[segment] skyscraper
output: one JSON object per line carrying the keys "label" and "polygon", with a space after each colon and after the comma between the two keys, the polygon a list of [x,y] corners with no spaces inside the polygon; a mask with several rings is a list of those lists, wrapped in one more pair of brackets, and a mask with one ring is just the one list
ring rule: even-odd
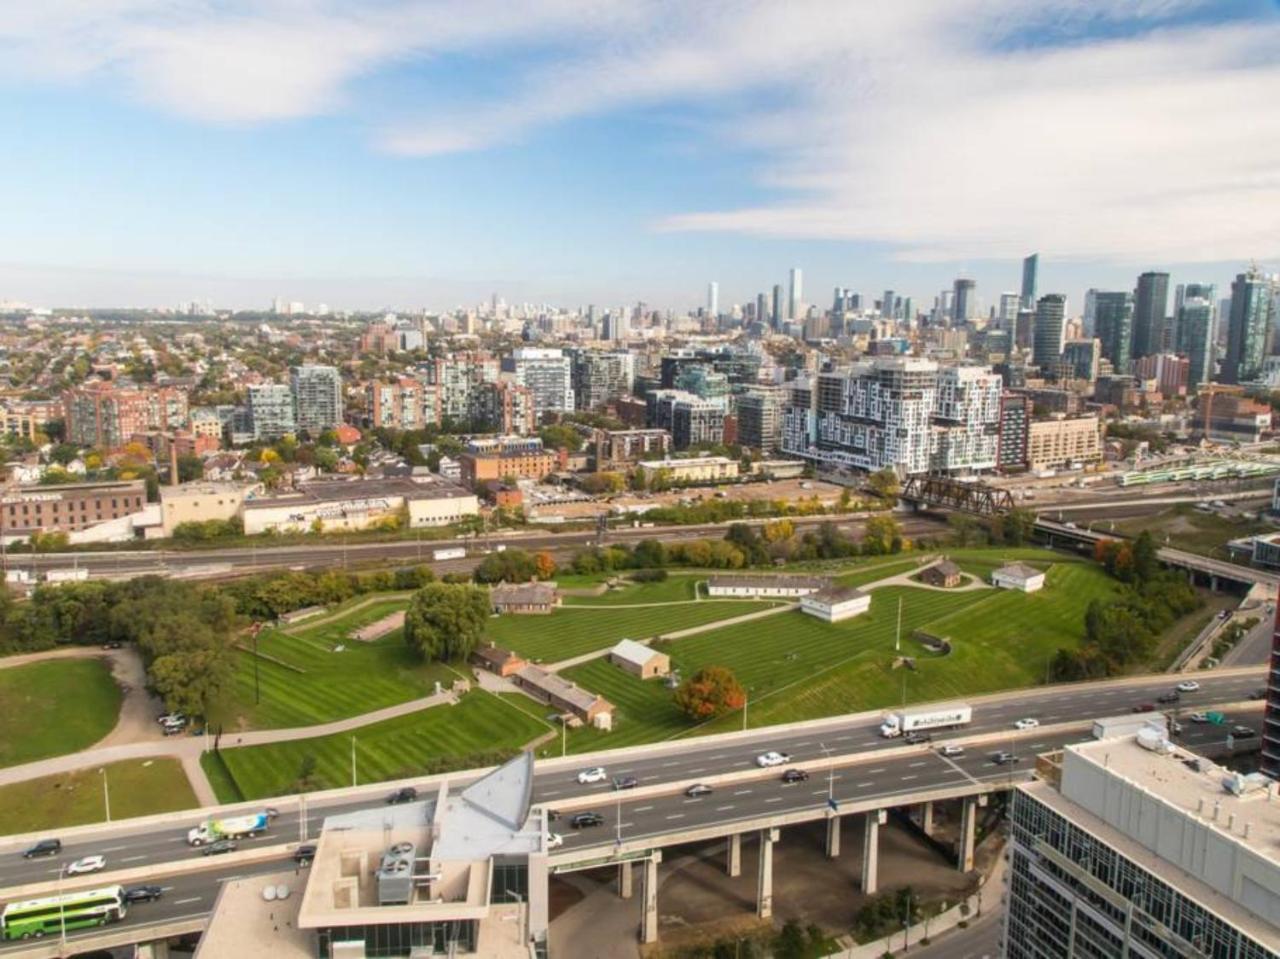
{"label": "skyscraper", "polygon": [[1214,373],[1215,345],[1215,326],[1212,300],[1202,297],[1184,297],[1177,315],[1178,338],[1182,345],[1178,352],[1187,356],[1189,361],[1187,380],[1188,391],[1212,381]]}
{"label": "skyscraper", "polygon": [[891,319],[896,317],[895,303],[896,299],[894,290],[885,290],[882,300],[881,311],[881,315],[886,318]]}
{"label": "skyscraper", "polygon": [[342,386],[340,373],[336,368],[328,366],[303,365],[292,369],[290,373],[290,388],[295,410],[296,427],[314,437],[341,424],[343,417]]}
{"label": "skyscraper", "polygon": [[[1180,318],[1182,308],[1187,301],[1195,299],[1204,299],[1209,303],[1211,311],[1216,309],[1216,284],[1189,283],[1178,284],[1175,290],[1175,303],[1173,315],[1175,320],[1173,351],[1180,355],[1188,355],[1191,348]],[[1216,328],[1216,312],[1213,316],[1215,330]]]}
{"label": "skyscraper", "polygon": [[707,299],[707,313],[713,318],[719,316],[718,291],[718,282],[712,281],[708,284]]}
{"label": "skyscraper", "polygon": [[793,320],[801,318],[803,309],[802,270],[794,267],[790,269],[789,282],[788,319]]}
{"label": "skyscraper", "polygon": [[502,361],[504,370],[514,374],[515,383],[530,388],[533,394],[535,419],[540,423],[545,412],[573,412],[575,408],[571,362],[561,349],[531,348],[525,347],[516,349]]}
{"label": "skyscraper", "polygon": [[767,303],[767,296],[763,293],[759,293],[756,298],[756,305],[755,310],[756,314],[755,318],[757,322],[768,327],[770,320]]}
{"label": "skyscraper", "polygon": [[1277,613],[1277,623],[1273,629],[1264,718],[1261,768],[1263,772],[1274,779],[1280,780],[1280,613]]}
{"label": "skyscraper", "polygon": [[1168,303],[1168,273],[1149,271],[1139,275],[1134,298],[1133,326],[1131,356],[1133,361],[1162,351],[1165,320]]}
{"label": "skyscraper", "polygon": [[1057,362],[1063,350],[1065,329],[1066,296],[1061,294],[1047,294],[1037,299],[1034,333],[1033,364],[1044,369]]}
{"label": "skyscraper", "polygon": [[782,317],[781,314],[782,288],[780,284],[775,284],[772,289],[771,329],[776,332],[780,329]]}
{"label": "skyscraper", "polygon": [[976,309],[975,282],[970,279],[958,278],[954,281],[953,290],[952,312],[951,317],[954,324],[962,324],[974,316]]}
{"label": "skyscraper", "polygon": [[1133,307],[1133,293],[1126,292],[1096,291],[1094,299],[1094,328],[1096,337],[1101,341],[1102,357],[1109,360],[1117,373],[1127,373],[1131,358],[1130,350],[1132,339]]}
{"label": "skyscraper", "polygon": [[1232,285],[1228,333],[1228,346],[1222,372],[1222,381],[1233,384],[1255,380],[1260,374],[1267,341],[1271,329],[1274,307],[1273,282],[1252,266],[1249,271],[1237,275]]}
{"label": "skyscraper", "polygon": [[1010,331],[1014,331],[1020,302],[1019,294],[1012,292],[1003,292],[1000,297],[1000,303],[997,318],[998,328]]}
{"label": "skyscraper", "polygon": [[1037,291],[1038,253],[1034,253],[1024,258],[1022,265],[1021,297],[1023,308],[1030,309],[1035,306]]}

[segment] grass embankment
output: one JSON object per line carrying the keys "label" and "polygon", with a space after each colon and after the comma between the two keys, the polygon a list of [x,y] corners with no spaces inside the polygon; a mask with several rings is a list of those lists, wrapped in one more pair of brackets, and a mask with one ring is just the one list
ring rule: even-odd
{"label": "grass embankment", "polygon": [[198,802],[180,763],[172,758],[122,761],[0,787],[0,834],[22,833],[101,822],[106,818],[103,778],[107,781],[112,819],[122,819],[198,807]]}
{"label": "grass embankment", "polygon": [[[1194,504],[1184,503],[1175,505],[1154,515],[1115,521],[1115,530],[1130,536],[1136,536],[1144,530],[1149,530],[1158,544],[1223,559],[1227,556],[1223,548],[1228,540],[1274,531],[1276,526],[1264,521],[1222,516],[1214,512],[1203,512],[1195,509]],[[1094,523],[1095,532],[1110,530],[1110,525]],[[1204,498],[1212,500],[1211,493]]]}
{"label": "grass embankment", "polygon": [[419,663],[404,642],[401,628],[373,642],[364,642],[350,637],[354,631],[407,606],[405,600],[380,600],[314,624],[300,623],[288,632],[265,629],[259,637],[258,677],[262,701],[255,705],[255,656],[242,650],[238,655],[235,694],[235,714],[227,729],[292,727],[310,725],[357,715],[432,694],[437,680],[447,687],[459,674],[444,665]]}
{"label": "grass embankment", "polygon": [[496,750],[514,750],[553,729],[540,715],[547,710],[531,702],[519,702],[474,689],[453,706],[438,706],[345,733],[255,747],[223,748],[219,755],[226,772],[215,768],[219,760],[206,755],[203,763],[220,800],[255,799],[292,792],[308,755],[315,760],[311,784],[314,789],[338,788],[352,783],[352,742],[355,738],[355,774],[357,783],[375,782],[410,775],[429,767]]}
{"label": "grass embankment", "polygon": [[11,766],[79,751],[102,739],[116,724],[123,694],[112,677],[108,663],[100,658],[64,658],[0,669],[0,766]]}

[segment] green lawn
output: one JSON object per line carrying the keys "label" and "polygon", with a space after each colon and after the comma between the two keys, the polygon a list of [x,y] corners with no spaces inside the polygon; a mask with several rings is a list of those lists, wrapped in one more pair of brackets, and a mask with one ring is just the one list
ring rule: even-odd
{"label": "green lawn", "polygon": [[[1166,545],[1193,552],[1225,558],[1222,548],[1229,540],[1276,530],[1274,525],[1264,521],[1222,517],[1215,513],[1195,511],[1193,503],[1178,504],[1152,516],[1115,521],[1115,530],[1134,537],[1145,529],[1150,531],[1160,546]],[[1110,529],[1109,523],[1094,523],[1095,530],[1106,531]],[[1206,495],[1206,499],[1213,499],[1212,495]],[[1244,507],[1251,510],[1258,507]]]}
{"label": "green lawn", "polygon": [[98,770],[104,768],[113,820],[197,807],[198,803],[180,763],[172,758],[124,761],[0,787],[0,834],[13,834],[100,822],[105,820],[103,776]]}
{"label": "green lawn", "polygon": [[835,574],[833,578],[840,584],[848,586],[861,586],[920,568],[920,556],[912,559],[900,559],[893,561],[885,561],[882,557],[880,562],[876,564],[859,568],[852,572]]}
{"label": "green lawn", "polygon": [[122,696],[105,659],[59,659],[0,669],[0,766],[9,766],[79,751],[90,746],[105,736],[116,724]]}
{"label": "green lawn", "polygon": [[[259,652],[297,668],[300,672],[263,658],[256,659],[262,700],[255,706],[255,658],[250,652],[238,651],[235,691],[235,714],[229,728],[272,728],[310,725],[352,716],[431,694],[437,680],[447,687],[459,674],[443,664],[419,664],[405,645],[401,628],[369,644],[349,638],[351,631],[405,607],[403,600],[378,601],[338,620],[310,627],[300,623],[292,635],[265,629],[258,639]],[[345,647],[341,652],[334,651],[339,644]]]}
{"label": "green lawn", "polygon": [[[475,689],[453,706],[436,706],[411,715],[363,727],[354,732],[357,782],[364,783],[392,779],[413,774],[436,764],[494,750],[515,750],[553,728],[539,717],[547,710],[532,703],[519,703]],[[223,749],[220,754],[227,773],[210,776],[222,801],[261,798],[290,792],[306,755],[315,757],[315,789],[334,788],[351,784],[352,733],[261,746]],[[211,757],[205,756],[205,768],[210,771]]]}
{"label": "green lawn", "polygon": [[535,616],[506,615],[489,619],[488,636],[496,644],[512,649],[535,661],[554,662],[597,650],[607,649],[623,638],[641,639],[762,610],[771,604],[757,601],[711,601],[644,608],[594,608],[580,605],[564,606],[549,615]]}
{"label": "green lawn", "polygon": [[686,602],[695,600],[695,585],[705,578],[705,574],[683,574],[675,573],[662,582],[629,583],[621,588],[611,589],[598,596],[565,596],[562,601],[567,605],[615,605],[655,603]]}

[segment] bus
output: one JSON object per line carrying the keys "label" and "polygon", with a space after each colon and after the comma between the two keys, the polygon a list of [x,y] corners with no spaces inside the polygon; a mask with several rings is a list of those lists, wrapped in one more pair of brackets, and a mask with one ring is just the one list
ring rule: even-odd
{"label": "bus", "polygon": [[122,885],[66,893],[59,895],[8,903],[0,914],[0,939],[7,940],[37,938],[60,935],[64,929],[68,931],[89,926],[99,926],[122,920],[127,911]]}

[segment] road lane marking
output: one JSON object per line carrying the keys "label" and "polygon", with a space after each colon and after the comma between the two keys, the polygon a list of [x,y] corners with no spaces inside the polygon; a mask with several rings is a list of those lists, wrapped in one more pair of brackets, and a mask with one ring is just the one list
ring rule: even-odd
{"label": "road lane marking", "polygon": [[720,812],[734,810],[735,806],[731,804],[718,807],[713,811]]}
{"label": "road lane marking", "polygon": [[680,819],[684,818],[684,814],[677,814],[669,815],[665,817],[667,820],[671,820]]}
{"label": "road lane marking", "polygon": [[868,770],[868,774],[872,774],[882,773],[886,770],[882,767],[880,768],[872,769]]}
{"label": "road lane marking", "polygon": [[634,807],[633,810],[635,812],[643,812],[652,810],[654,808],[651,804],[646,806]]}
{"label": "road lane marking", "polygon": [[750,794],[753,790],[748,789],[744,790],[734,791],[733,795],[737,796]]}
{"label": "road lane marking", "polygon": [[775,803],[782,802],[784,797],[773,797],[765,799],[765,803]]}
{"label": "road lane marking", "polygon": [[118,861],[123,862],[132,862],[141,860],[146,857],[143,855],[136,855],[138,856],[126,857],[122,858]]}
{"label": "road lane marking", "polygon": [[874,782],[864,782],[855,784],[854,787],[858,789],[869,787],[874,785]]}
{"label": "road lane marking", "polygon": [[172,905],[182,905],[201,901],[202,897],[197,896],[173,901]]}
{"label": "road lane marking", "polygon": [[926,761],[919,761],[921,762],[910,763],[908,768],[916,768],[927,765],[929,763]]}
{"label": "road lane marking", "polygon": [[906,775],[899,778],[903,781],[913,780],[919,778],[918,776],[913,774],[914,775]]}

